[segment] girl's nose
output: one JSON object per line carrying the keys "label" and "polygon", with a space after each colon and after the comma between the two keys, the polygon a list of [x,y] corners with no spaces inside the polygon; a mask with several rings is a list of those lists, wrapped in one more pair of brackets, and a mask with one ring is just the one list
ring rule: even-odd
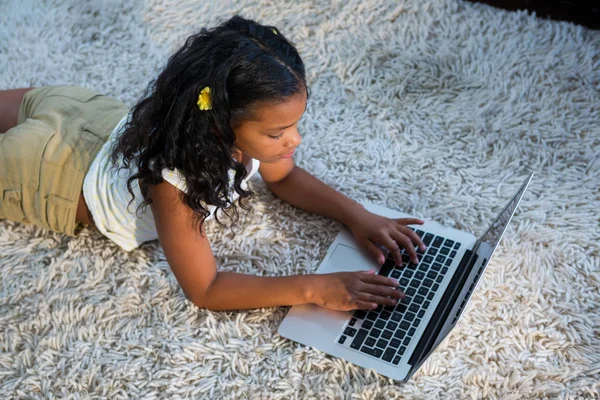
{"label": "girl's nose", "polygon": [[288,141],[286,144],[286,148],[294,148],[300,145],[300,144],[302,140],[300,135],[298,131],[296,129],[292,135],[291,134]]}

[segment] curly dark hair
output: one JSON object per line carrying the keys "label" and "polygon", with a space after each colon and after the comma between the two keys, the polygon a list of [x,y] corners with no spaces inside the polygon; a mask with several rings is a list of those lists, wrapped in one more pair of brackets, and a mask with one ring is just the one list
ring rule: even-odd
{"label": "curly dark hair", "polygon": [[[219,224],[223,225],[216,214],[221,208],[233,223],[239,218],[237,208],[233,206],[234,218],[225,210],[234,205],[230,197],[229,170],[235,171],[233,187],[239,196],[241,208],[249,210],[242,200],[254,194],[240,186],[247,173],[245,166],[232,157],[233,145],[236,138],[233,129],[252,116],[253,106],[261,102],[283,102],[291,96],[305,91],[309,95],[303,63],[294,45],[275,27],[263,25],[237,15],[212,29],[204,28],[187,39],[182,47],[170,57],[166,65],[155,80],[151,81],[138,103],[134,107],[123,132],[111,149],[111,160],[114,166],[122,155],[121,168],[129,168],[131,162],[138,170],[127,179],[127,188],[133,199],[132,182],[137,180],[144,200],[135,212],[145,209],[152,201],[149,195],[149,185],[163,182],[161,171],[165,167],[171,170],[177,169],[185,179],[188,193],[181,192],[181,200],[194,211],[194,226],[201,225],[210,214],[207,204],[215,206],[214,215]],[[197,104],[199,94],[206,85],[211,88],[212,110],[201,111]]]}

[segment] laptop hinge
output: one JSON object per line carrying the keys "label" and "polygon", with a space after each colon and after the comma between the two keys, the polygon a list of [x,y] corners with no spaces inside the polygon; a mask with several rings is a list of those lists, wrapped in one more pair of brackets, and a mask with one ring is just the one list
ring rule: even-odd
{"label": "laptop hinge", "polygon": [[478,257],[475,251],[477,249],[469,250],[467,249],[464,254],[457,269],[432,316],[408,362],[412,366],[408,374],[411,375],[421,364],[428,356],[442,329],[472,269]]}

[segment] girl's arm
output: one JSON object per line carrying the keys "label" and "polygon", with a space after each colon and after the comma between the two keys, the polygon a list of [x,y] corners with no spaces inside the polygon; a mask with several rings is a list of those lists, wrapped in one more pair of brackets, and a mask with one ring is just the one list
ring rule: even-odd
{"label": "girl's arm", "polygon": [[296,166],[292,157],[273,164],[261,163],[259,171],[268,188],[279,198],[301,209],[336,220],[350,226],[355,215],[366,210],[362,205],[338,192],[313,176],[300,167]]}
{"label": "girl's arm", "polygon": [[376,243],[383,245],[389,250],[398,265],[402,265],[400,246],[405,248],[413,263],[418,263],[417,254],[414,247],[415,242],[424,252],[425,246],[420,237],[412,230],[405,225],[410,224],[423,224],[423,221],[415,218],[393,219],[377,215],[370,212],[363,206],[333,189],[301,168],[295,165],[292,157],[275,163],[261,163],[259,170],[269,189],[279,198],[297,207],[344,223],[352,232],[360,247],[364,248],[382,266],[386,257]]}
{"label": "girl's arm", "polygon": [[278,277],[266,277],[228,272],[218,272],[213,254],[203,226],[202,235],[191,226],[192,210],[180,200],[178,189],[165,181],[150,187],[151,206],[159,239],[170,267],[188,299],[199,307],[214,310],[249,309],[277,306],[295,305],[312,302],[312,295],[309,291],[311,287],[311,275],[284,276]]}

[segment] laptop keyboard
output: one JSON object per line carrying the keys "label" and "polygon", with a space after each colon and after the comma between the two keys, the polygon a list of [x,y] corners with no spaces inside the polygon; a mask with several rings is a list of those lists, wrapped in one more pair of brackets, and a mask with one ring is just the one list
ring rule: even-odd
{"label": "laptop keyboard", "polygon": [[406,295],[404,299],[400,299],[396,305],[390,306],[379,305],[375,310],[355,310],[351,318],[344,326],[337,343],[390,363],[397,365],[416,331],[450,265],[453,261],[461,244],[445,238],[411,228],[419,235],[427,247],[425,253],[416,247],[419,263],[413,265],[405,249],[401,249],[403,267],[397,266],[391,253],[378,274],[399,280],[399,287]]}

